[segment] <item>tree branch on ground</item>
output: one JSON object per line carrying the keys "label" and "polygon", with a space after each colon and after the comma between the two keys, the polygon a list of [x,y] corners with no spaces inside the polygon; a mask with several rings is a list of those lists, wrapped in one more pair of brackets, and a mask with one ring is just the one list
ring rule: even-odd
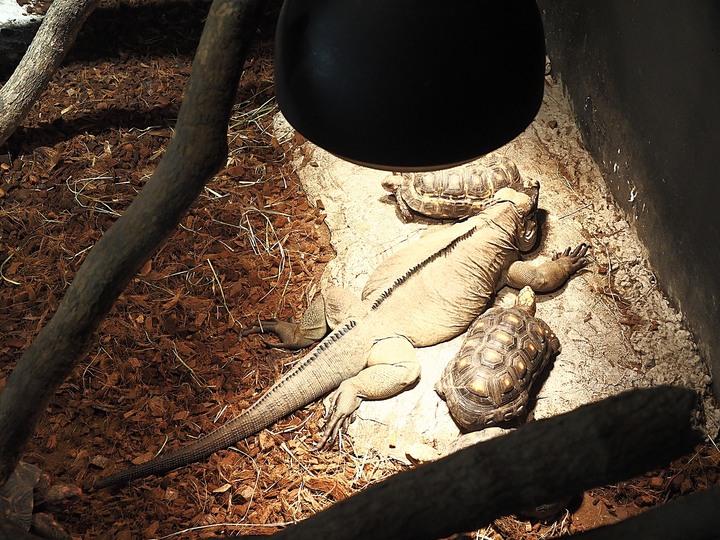
{"label": "tree branch on ground", "polygon": [[0,148],[4,144],[25,118],[34,104],[45,89],[76,39],[77,35],[88,16],[94,11],[100,0],[54,0],[47,12],[37,32],[22,59],[9,79],[0,90]]}
{"label": "tree branch on ground", "polygon": [[517,513],[580,494],[587,489],[627,479],[662,465],[689,452],[702,440],[701,433],[693,428],[698,396],[692,390],[667,386],[650,389],[635,390],[581,407],[566,414],[525,424],[510,434],[467,448],[441,459],[395,475],[271,537],[280,540],[304,540],[327,538],[337,540],[428,539],[444,538],[454,533],[479,529],[500,516]]}
{"label": "tree branch on ground", "polygon": [[193,63],[188,88],[179,113],[174,135],[156,171],[123,215],[111,226],[88,254],[53,317],[20,358],[0,396],[0,486],[5,482],[16,465],[51,397],[92,345],[94,333],[126,285],[169,235],[205,185],[225,163],[227,156],[227,128],[246,54],[256,26],[256,17],[263,0],[214,0]]}

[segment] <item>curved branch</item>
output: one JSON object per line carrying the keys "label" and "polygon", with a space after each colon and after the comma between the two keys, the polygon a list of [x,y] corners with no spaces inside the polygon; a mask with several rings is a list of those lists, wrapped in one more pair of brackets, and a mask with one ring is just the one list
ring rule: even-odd
{"label": "curved branch", "polygon": [[691,389],[665,387],[629,391],[558,416],[525,424],[512,433],[465,449],[433,462],[397,474],[315,515],[272,536],[279,540],[306,540],[320,538],[339,540],[426,539],[445,538],[453,533],[476,530],[502,515],[521,512],[549,502],[561,500],[590,488],[626,479],[666,463],[692,450],[701,440],[700,433],[692,428],[698,396]]}
{"label": "curved branch", "polygon": [[89,253],[54,315],[19,360],[0,396],[0,486],[4,483],[15,466],[50,398],[91,345],[93,334],[131,278],[169,235],[207,182],[225,162],[227,154],[227,127],[248,46],[255,28],[256,15],[263,0],[214,0],[193,63],[187,91],[180,110],[174,136],[156,171],[121,218],[110,227]]}
{"label": "curved branch", "polygon": [[0,90],[0,147],[4,144],[24,119],[29,111],[42,93],[65,57],[87,17],[94,11],[100,0],[54,0],[48,10],[36,34],[22,59],[9,79]]}

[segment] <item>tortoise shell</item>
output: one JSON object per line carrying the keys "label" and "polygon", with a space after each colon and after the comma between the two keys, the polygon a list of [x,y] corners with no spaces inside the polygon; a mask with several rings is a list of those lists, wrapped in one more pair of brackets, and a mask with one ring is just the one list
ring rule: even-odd
{"label": "tortoise shell", "polygon": [[5,516],[6,520],[14,523],[26,531],[30,529],[34,505],[34,490],[41,477],[40,469],[30,463],[20,462],[0,491],[0,512]]}
{"label": "tortoise shell", "polygon": [[544,321],[534,317],[534,293],[527,287],[520,293],[532,295],[532,306],[521,305],[518,301],[514,307],[495,307],[488,310],[473,322],[457,355],[445,368],[436,389],[446,401],[451,414],[458,425],[465,430],[478,430],[492,425],[517,419],[525,415],[532,385],[554,355],[561,351],[559,340]]}
{"label": "tortoise shell", "polygon": [[9,522],[42,538],[50,538],[56,540],[71,540],[71,536],[57,523],[49,512],[60,510],[75,501],[82,493],[79,487],[71,484],[57,484],[51,485],[48,476],[40,471],[37,466],[24,462],[20,462],[0,490],[0,514]]}
{"label": "tortoise shell", "polygon": [[444,170],[422,173],[410,173],[386,178],[382,185],[385,189],[395,194],[396,202],[402,217],[407,221],[411,221],[413,212],[437,219],[459,219],[473,215],[483,210],[496,191],[504,187],[522,186],[522,179],[516,165],[510,159],[497,155],[485,158],[472,167],[456,167]]}

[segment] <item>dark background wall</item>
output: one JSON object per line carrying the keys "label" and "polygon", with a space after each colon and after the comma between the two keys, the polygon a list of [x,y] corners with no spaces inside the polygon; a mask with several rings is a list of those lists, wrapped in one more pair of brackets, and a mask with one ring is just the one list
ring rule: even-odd
{"label": "dark background wall", "polygon": [[588,149],[601,167],[612,192],[647,247],[660,284],[681,310],[711,366],[715,396],[720,396],[720,330],[718,318],[720,288],[720,2],[709,0],[678,2],[671,0],[538,0],[545,26],[547,47],[555,75],[559,74],[570,98]]}

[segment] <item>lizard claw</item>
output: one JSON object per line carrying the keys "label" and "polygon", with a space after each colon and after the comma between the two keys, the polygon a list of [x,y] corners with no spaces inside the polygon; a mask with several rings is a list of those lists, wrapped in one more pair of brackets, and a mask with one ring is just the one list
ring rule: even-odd
{"label": "lizard claw", "polygon": [[561,253],[555,253],[551,259],[555,261],[562,259],[568,259],[565,261],[572,274],[573,273],[580,269],[585,267],[590,262],[586,257],[589,249],[589,245],[582,243],[574,249],[568,247]]}
{"label": "lizard claw", "polygon": [[270,332],[274,332],[273,327],[280,322],[278,319],[272,318],[273,319],[260,320],[253,322],[253,324],[244,330],[239,333],[239,337],[246,337],[252,334],[260,334]]}
{"label": "lizard claw", "polygon": [[329,395],[326,401],[326,407],[324,433],[319,443],[315,446],[315,450],[319,450],[327,446],[332,445],[337,438],[340,430],[348,424],[362,401],[353,383],[349,380],[344,380],[337,389]]}

